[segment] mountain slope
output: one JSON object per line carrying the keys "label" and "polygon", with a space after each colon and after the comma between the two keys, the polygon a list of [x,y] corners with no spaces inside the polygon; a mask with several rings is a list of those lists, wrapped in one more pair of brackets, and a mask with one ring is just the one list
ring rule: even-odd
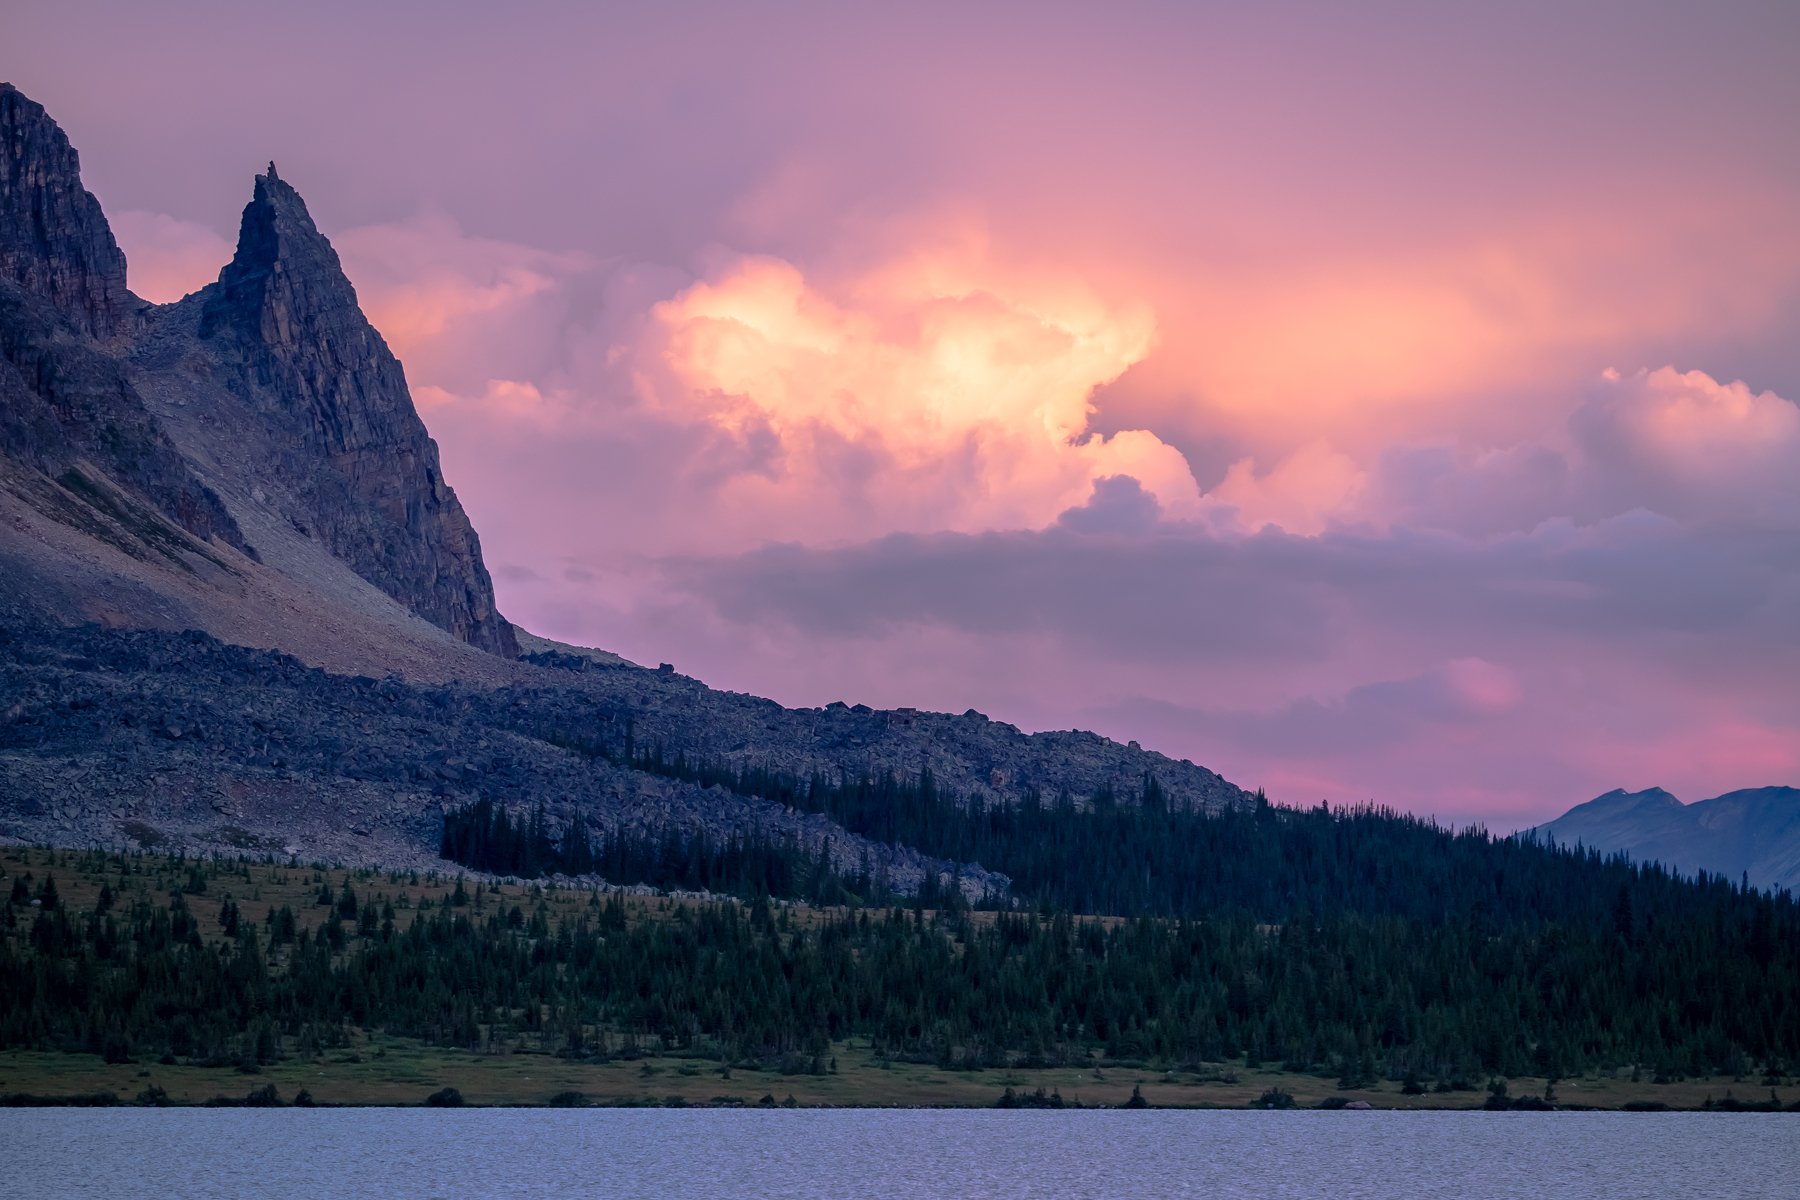
{"label": "mountain slope", "polygon": [[212,631],[230,640],[290,650],[324,666],[435,677],[496,675],[492,658],[517,655],[511,626],[498,614],[476,536],[439,467],[436,447],[416,415],[399,364],[363,316],[328,241],[317,231],[297,193],[272,173],[258,177],[237,254],[216,283],[178,305],[150,306],[125,290],[125,261],[94,198],[81,185],[77,153],[45,111],[9,85],[0,85],[0,566],[0,618]]}
{"label": "mountain slope", "polygon": [[1685,873],[1705,870],[1735,880],[1747,876],[1754,887],[1800,889],[1800,789],[1779,786],[1740,790],[1686,805],[1659,787],[1635,793],[1615,790],[1575,807],[1557,819],[1526,832],[1563,846],[1581,845],[1607,854],[1624,853],[1639,862],[1657,861]]}

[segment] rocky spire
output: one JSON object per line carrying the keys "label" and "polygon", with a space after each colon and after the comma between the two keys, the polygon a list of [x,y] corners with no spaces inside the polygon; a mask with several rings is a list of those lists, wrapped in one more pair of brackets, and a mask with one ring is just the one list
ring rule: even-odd
{"label": "rocky spire", "polygon": [[86,332],[104,338],[119,328],[128,309],[124,258],[95,197],[81,186],[78,155],[61,129],[43,108],[8,83],[0,83],[0,279],[7,279],[48,301],[67,319]]}
{"label": "rocky spire", "polygon": [[476,646],[511,658],[518,653],[511,626],[497,613],[479,542],[453,490],[443,481],[437,448],[414,409],[401,365],[364,315],[334,249],[316,227],[299,193],[276,174],[273,162],[267,174],[256,176],[253,198],[244,210],[236,255],[204,297],[198,332],[241,372],[241,393],[264,412],[286,452],[268,468],[306,505],[306,522],[335,555],[422,617]]}

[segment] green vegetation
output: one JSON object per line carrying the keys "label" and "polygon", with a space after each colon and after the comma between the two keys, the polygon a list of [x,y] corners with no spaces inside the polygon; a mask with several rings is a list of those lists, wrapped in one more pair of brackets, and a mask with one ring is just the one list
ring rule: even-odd
{"label": "green vegetation", "polygon": [[717,846],[702,833],[667,829],[654,836],[623,831],[591,840],[583,823],[572,823],[559,840],[549,835],[542,806],[515,819],[504,806],[485,799],[445,814],[440,856],[472,869],[529,880],[554,872],[575,876],[597,874],[614,883],[750,897],[782,897],[823,905],[892,900],[888,887],[865,865],[856,876],[843,877],[832,865],[829,839],[815,855],[789,840],[775,840],[763,835],[737,836]]}
{"label": "green vegetation", "polygon": [[[1464,928],[1348,913],[1272,926],[1239,909],[1204,920],[1082,918],[1019,912],[790,906],[766,901],[687,901],[418,875],[92,852],[7,851],[0,866],[0,1092],[49,1092],[15,1064],[77,1058],[102,1070],[152,1071],[171,1097],[244,1096],[266,1076],[285,1101],[304,1089],[329,1103],[338,1073],[376,1042],[426,1063],[384,1101],[418,1103],[448,1087],[477,1104],[578,1092],[598,1102],[801,1094],[807,1103],[981,1103],[1082,1089],[1088,1103],[1126,1104],[1135,1085],[1146,1103],[1248,1103],[1278,1092],[1310,1104],[1336,1093],[1393,1104],[1476,1106],[1493,1076],[1552,1078],[1561,1103],[1701,1105],[1694,1080],[1761,1104],[1758,1085],[1783,1086],[1799,1042],[1791,906],[1723,889],[1677,935],[1648,938],[1622,918],[1599,928]],[[524,1095],[491,1085],[482,1073],[524,1059],[555,1064],[554,1084]],[[68,1080],[61,1094],[109,1090],[85,1076]],[[170,1085],[195,1074],[216,1080],[208,1091]],[[1758,911],[1773,923],[1757,942]]]}
{"label": "green vegetation", "polygon": [[[617,743],[538,722],[526,731],[555,744],[645,772],[726,789],[830,817],[846,829],[878,843],[898,843],[945,860],[980,864],[1012,878],[1012,893],[988,900],[991,906],[1122,916],[1206,917],[1239,909],[1267,922],[1289,923],[1297,914],[1352,913],[1466,927],[1474,937],[1564,924],[1617,929],[1630,940],[1656,939],[1693,924],[1695,910],[1724,911],[1727,927],[1754,933],[1759,963],[1779,934],[1800,934],[1800,911],[1791,898],[1771,901],[1719,876],[1679,879],[1662,868],[1492,836],[1478,828],[1452,833],[1426,820],[1376,807],[1298,810],[1267,805],[1212,815],[1172,805],[1155,777],[1146,777],[1128,797],[1107,789],[1078,801],[1064,791],[1051,799],[1030,789],[1019,804],[991,804],[941,788],[929,769],[910,780],[887,776],[805,777],[637,746],[626,723]],[[949,898],[948,890],[925,897],[927,908]]]}

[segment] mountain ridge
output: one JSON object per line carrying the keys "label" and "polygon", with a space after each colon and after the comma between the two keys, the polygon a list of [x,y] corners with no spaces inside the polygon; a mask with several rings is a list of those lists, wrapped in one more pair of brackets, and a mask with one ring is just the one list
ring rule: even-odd
{"label": "mountain ridge", "polygon": [[1525,835],[1563,846],[1579,845],[1606,854],[1623,853],[1640,862],[1655,861],[1689,875],[1702,870],[1734,880],[1747,877],[1754,887],[1800,889],[1800,787],[1769,786],[1736,790],[1686,805],[1661,787],[1632,792],[1619,788],[1576,806],[1554,820],[1524,831]]}
{"label": "mountain ridge", "polygon": [[294,189],[272,172],[256,178],[236,253],[215,282],[174,305],[149,305],[126,290],[126,264],[96,199],[82,186],[75,149],[43,108],[6,84],[0,87],[0,416],[0,561],[12,583],[0,596],[0,615],[22,620],[208,629],[231,640],[290,650],[337,669],[398,669],[427,677],[495,673],[456,648],[458,644],[509,661],[518,653],[510,624],[498,613],[477,536],[443,476],[435,444],[417,416],[399,362],[365,318],[335,253]]}

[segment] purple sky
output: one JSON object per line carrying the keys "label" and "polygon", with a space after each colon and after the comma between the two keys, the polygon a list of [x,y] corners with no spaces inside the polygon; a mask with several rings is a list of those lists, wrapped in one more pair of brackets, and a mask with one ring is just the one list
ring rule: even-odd
{"label": "purple sky", "polygon": [[17,3],[8,6],[5,74],[65,125],[119,234],[139,293],[169,300],[217,275],[255,171],[272,156],[337,244],[369,311],[396,347],[493,566],[503,609],[527,627],[784,700],[979,709],[1030,728],[1086,727],[1200,761],[1288,803],[1365,800],[1512,829],[1615,786],[1664,786],[1687,799],[1800,774],[1800,139],[1800,9],[1790,4],[1257,6],[915,5],[883,17],[868,6],[351,5]]}

